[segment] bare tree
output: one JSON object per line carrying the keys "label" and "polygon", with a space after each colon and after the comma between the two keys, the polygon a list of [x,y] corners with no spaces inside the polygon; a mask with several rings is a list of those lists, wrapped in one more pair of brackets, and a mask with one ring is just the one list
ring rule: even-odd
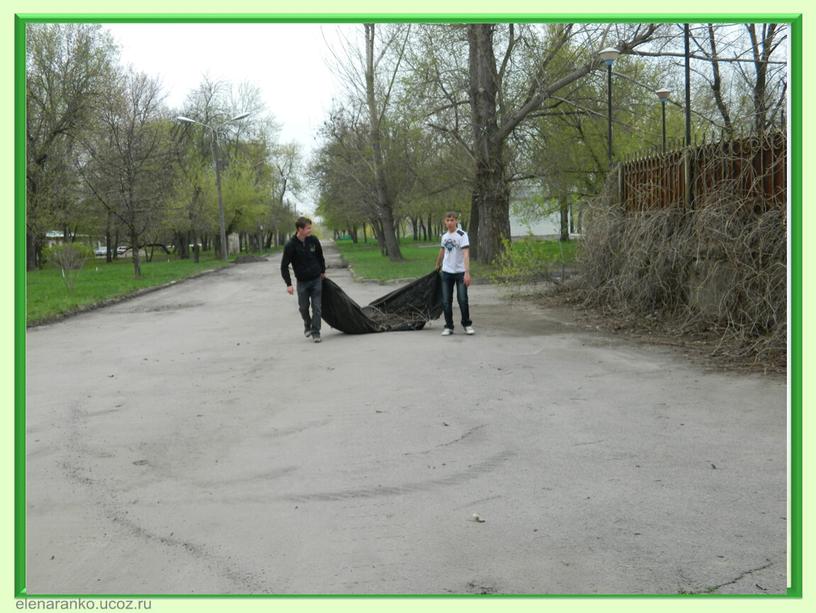
{"label": "bare tree", "polygon": [[[749,129],[761,133],[777,122],[784,109],[787,90],[787,62],[784,56],[787,40],[787,25],[774,23],[752,24],[710,24],[691,24],[690,39],[693,47],[690,53],[693,91],[699,91],[692,101],[691,112],[698,121],[702,119],[706,130],[711,127],[716,127],[731,138],[740,130]],[[662,38],[633,53],[646,57],[667,58],[685,58],[685,53],[679,49],[680,29],[667,30]],[[671,73],[673,66],[667,64],[667,74]]]}
{"label": "bare tree", "polygon": [[399,40],[401,32],[396,29],[384,46],[384,50],[393,45],[399,47],[386,91],[378,97],[375,87],[375,68],[379,61],[375,61],[375,24],[364,24],[366,41],[366,68],[365,73],[367,104],[369,116],[370,140],[373,154],[374,175],[378,205],[388,257],[393,261],[403,260],[395,232],[393,196],[389,189],[382,149],[381,123],[388,107],[392,88],[398,72],[408,38],[408,31]]}
{"label": "bare tree", "polygon": [[769,87],[769,61],[771,56],[776,49],[784,40],[784,36],[779,36],[778,24],[761,24],[761,32],[757,34],[757,24],[745,24],[750,37],[754,71],[753,87],[754,127],[757,133],[763,133],[773,121],[773,114],[769,111],[778,110],[784,103],[786,85],[783,89],[777,101],[769,100],[769,95],[772,91]]}
{"label": "bare tree", "polygon": [[118,219],[128,232],[135,277],[141,277],[140,249],[142,236],[158,225],[164,212],[164,203],[170,188],[173,154],[170,140],[171,122],[162,116],[159,83],[145,75],[129,71],[119,76],[113,93],[105,100],[101,110],[101,129],[96,138],[85,141],[84,159],[78,164],[78,169],[87,187],[100,203]]}
{"label": "bare tree", "polygon": [[395,89],[399,87],[399,76],[411,30],[411,25],[398,24],[387,26],[363,25],[364,40],[362,53],[351,41],[345,40],[342,58],[335,53],[335,72],[344,84],[350,107],[365,108],[368,132],[367,147],[359,149],[366,158],[375,199],[376,214],[375,225],[379,229],[388,257],[395,261],[402,260],[396,229],[395,211],[396,203],[395,189],[386,169],[383,132],[393,110]]}

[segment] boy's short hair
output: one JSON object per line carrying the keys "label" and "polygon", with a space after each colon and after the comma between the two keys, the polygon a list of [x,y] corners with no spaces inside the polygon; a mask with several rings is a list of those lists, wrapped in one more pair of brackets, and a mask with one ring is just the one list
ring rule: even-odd
{"label": "boy's short hair", "polygon": [[449,211],[445,213],[445,218],[452,217],[456,219],[458,219],[458,213],[455,211]]}
{"label": "boy's short hair", "polygon": [[308,225],[312,225],[312,222],[309,218],[301,216],[296,220],[295,225],[297,229],[302,229],[306,227]]}

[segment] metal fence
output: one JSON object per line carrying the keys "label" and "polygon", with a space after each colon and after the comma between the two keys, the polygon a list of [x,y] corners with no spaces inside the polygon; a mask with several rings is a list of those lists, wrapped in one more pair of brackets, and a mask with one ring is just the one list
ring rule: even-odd
{"label": "metal fence", "polygon": [[626,211],[634,211],[675,207],[691,208],[703,205],[713,197],[726,194],[742,198],[753,198],[767,206],[785,207],[787,198],[787,134],[782,131],[774,131],[761,135],[753,135],[705,143],[695,146],[625,160],[617,166],[618,196]]}

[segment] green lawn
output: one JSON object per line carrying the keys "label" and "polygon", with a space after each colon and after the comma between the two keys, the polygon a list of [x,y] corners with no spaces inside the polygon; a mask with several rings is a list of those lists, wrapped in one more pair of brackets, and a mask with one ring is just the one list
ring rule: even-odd
{"label": "green lawn", "polygon": [[[376,242],[353,244],[350,239],[336,241],[337,247],[359,277],[375,280],[385,280],[417,278],[433,271],[440,244],[436,242],[417,242],[404,238],[399,245],[405,262],[392,262],[386,257],[382,256]],[[518,252],[525,260],[536,259],[540,261],[559,262],[563,248],[565,263],[572,263],[575,258],[576,241],[570,241],[559,246],[559,241],[551,240],[537,240],[521,239],[513,242],[512,247],[514,256]],[[471,273],[474,279],[484,279],[497,272],[497,266],[471,262]]]}
{"label": "green lawn", "polygon": [[42,270],[27,272],[27,324],[36,323],[53,316],[74,311],[78,308],[132,293],[140,289],[156,286],[175,280],[182,279],[206,270],[221,268],[230,264],[217,259],[211,252],[201,254],[201,260],[197,265],[192,259],[183,260],[157,252],[153,262],[141,261],[142,279],[134,279],[132,259],[127,258],[108,263],[103,258],[87,261],[77,275],[74,290],[69,292],[62,280],[60,272],[55,266],[48,266]]}
{"label": "green lawn", "polygon": [[[365,279],[378,280],[411,279],[423,276],[433,271],[440,244],[436,242],[416,242],[410,239],[403,239],[400,243],[401,252],[404,258],[404,262],[392,262],[386,257],[382,256],[377,243],[373,241],[366,243],[353,244],[351,240],[336,240],[336,245],[357,276]],[[472,262],[471,273],[474,278],[484,274],[487,267],[476,262]]]}

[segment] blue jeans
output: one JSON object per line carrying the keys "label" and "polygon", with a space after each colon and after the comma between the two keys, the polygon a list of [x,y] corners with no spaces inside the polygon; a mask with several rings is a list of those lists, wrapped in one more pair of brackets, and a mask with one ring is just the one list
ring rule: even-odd
{"label": "blue jeans", "polygon": [[457,299],[461,315],[461,323],[463,327],[473,325],[470,319],[467,289],[464,282],[464,273],[450,273],[442,271],[442,295],[443,311],[445,319],[445,327],[449,329],[453,330],[453,311],[452,307],[453,295],[453,287],[456,286]]}
{"label": "blue jeans", "polygon": [[[315,279],[305,282],[297,281],[297,289],[299,310],[304,322],[305,330],[311,330],[313,336],[319,336],[321,327],[321,310],[322,280],[320,276]],[[311,316],[309,310],[310,300],[312,313]]]}

